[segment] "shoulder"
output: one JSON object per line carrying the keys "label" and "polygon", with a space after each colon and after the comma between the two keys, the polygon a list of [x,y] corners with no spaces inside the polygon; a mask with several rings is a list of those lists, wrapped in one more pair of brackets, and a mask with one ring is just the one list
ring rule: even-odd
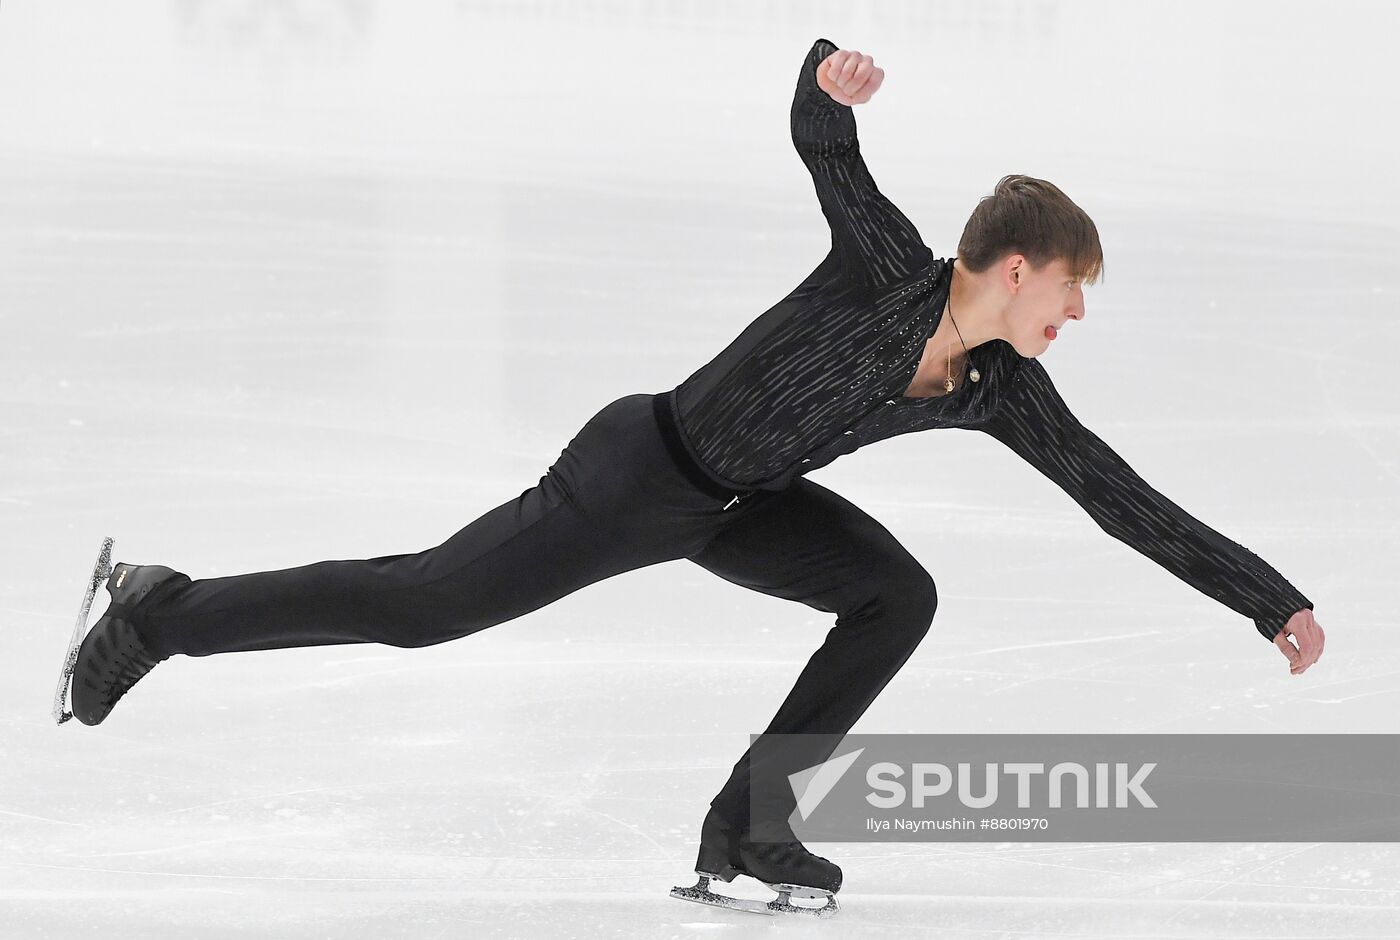
{"label": "shoulder", "polygon": [[995,339],[987,344],[989,348],[987,357],[989,369],[993,372],[991,378],[999,384],[1020,380],[1025,370],[1039,366],[1038,362],[1033,358],[1020,355],[1010,343],[1002,339]]}
{"label": "shoulder", "polygon": [[1007,340],[997,339],[985,344],[986,353],[979,359],[979,366],[986,373],[987,399],[983,412],[988,418],[1009,409],[1022,410],[1033,401],[1042,401],[1053,387],[1043,367],[1035,358],[1022,356]]}
{"label": "shoulder", "polygon": [[1053,389],[1053,384],[1047,371],[1038,358],[1023,356],[1008,342],[1003,340],[996,340],[994,344],[998,347],[998,357],[1003,369],[1002,379],[1010,387],[1023,391]]}

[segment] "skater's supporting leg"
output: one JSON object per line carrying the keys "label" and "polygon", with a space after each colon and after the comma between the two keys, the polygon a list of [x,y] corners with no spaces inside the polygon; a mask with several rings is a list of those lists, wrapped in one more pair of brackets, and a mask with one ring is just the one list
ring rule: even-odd
{"label": "skater's supporting leg", "polygon": [[[814,732],[812,753],[801,753],[802,765],[782,768],[782,774],[794,772],[824,759],[906,661],[930,627],[937,605],[936,585],[927,571],[884,526],[845,498],[803,477],[721,533],[689,559],[731,582],[770,595],[801,602],[820,611],[836,614],[835,624],[800,676],[764,733]],[[735,825],[748,826],[750,754],[746,752],[711,805]]]}

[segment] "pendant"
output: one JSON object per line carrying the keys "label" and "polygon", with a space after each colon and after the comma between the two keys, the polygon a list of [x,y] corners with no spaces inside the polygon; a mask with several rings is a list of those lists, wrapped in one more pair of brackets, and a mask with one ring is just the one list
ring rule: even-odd
{"label": "pendant", "polygon": [[954,381],[950,378],[945,379],[944,388],[946,392],[951,392],[954,388]]}

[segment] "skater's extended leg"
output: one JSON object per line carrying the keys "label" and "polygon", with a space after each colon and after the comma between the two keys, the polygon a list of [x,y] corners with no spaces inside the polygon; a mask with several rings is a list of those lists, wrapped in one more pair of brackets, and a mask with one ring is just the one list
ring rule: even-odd
{"label": "skater's extended leg", "polygon": [[440,545],[421,552],[362,560],[324,561],[296,568],[193,581],[182,576],[159,589],[130,616],[151,652],[159,657],[317,645],[375,642],[400,647],[420,647],[461,637],[530,612],[582,587],[618,573],[684,555],[693,545],[667,552],[664,517],[649,528],[662,533],[650,542],[630,535],[647,528],[646,520],[622,519],[624,504],[633,516],[656,511],[638,497],[631,477],[650,473],[644,459],[665,459],[659,440],[629,449],[622,438],[638,426],[656,434],[646,396],[632,396],[604,409],[573,440],[537,485],[476,519]]}
{"label": "skater's extended leg", "polygon": [[622,555],[600,539],[596,530],[547,480],[481,516],[440,545],[422,552],[362,560],[324,561],[295,568],[184,582],[154,596],[152,606],[137,609],[133,618],[151,650],[161,657],[176,652],[196,656],[222,652],[333,644],[374,642],[401,647],[418,647],[451,640],[522,615],[615,572]]}
{"label": "skater's extended leg", "polygon": [[[299,646],[376,642],[401,647],[419,647],[461,637],[534,610],[580,588],[618,573],[693,554],[729,520],[717,495],[702,491],[674,460],[657,421],[654,395],[623,395],[592,416],[536,485],[473,521],[441,545],[418,553],[348,561],[325,561],[294,568],[195,581],[167,566],[118,564],[107,580],[112,603],[87,634],[71,665],[75,713],[86,725],[102,722],[119,699],[158,662],[178,652],[193,655]],[[62,695],[71,661],[66,658],[55,705],[55,719],[64,720]]]}
{"label": "skater's extended leg", "polygon": [[[731,582],[770,595],[796,601],[837,616],[822,645],[812,656],[764,733],[821,733],[800,765],[782,769],[787,774],[824,759],[906,661],[930,627],[937,605],[936,585],[927,571],[883,525],[843,497],[803,477],[718,535],[689,559]],[[746,751],[712,804],[722,816],[739,826],[748,825],[750,754]]]}

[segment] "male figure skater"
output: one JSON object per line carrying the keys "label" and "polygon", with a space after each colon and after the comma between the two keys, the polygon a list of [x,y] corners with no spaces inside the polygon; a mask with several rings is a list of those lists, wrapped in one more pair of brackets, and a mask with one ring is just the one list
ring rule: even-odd
{"label": "male figure skater", "polygon": [[[707,363],[670,391],[620,397],[590,418],[536,485],[481,516],[439,545],[421,552],[198,580],[165,566],[98,563],[92,590],[104,577],[112,602],[76,651],[71,712],[88,725],[99,724],[134,683],[165,658],[347,642],[418,648],[451,640],[517,618],[604,577],[683,557],[738,585],[835,614],[833,625],[764,733],[813,732],[814,746],[790,772],[822,761],[914,651],[933,620],[938,600],[932,576],[882,524],[805,475],[867,444],[922,429],[967,428],[990,434],[1065,490],[1104,530],[1244,617],[1302,673],[1322,654],[1324,638],[1308,599],[1255,554],[1190,515],[1150,486],[1069,411],[1038,359],[1067,321],[1084,319],[1083,282],[1097,282],[1104,260],[1094,222],[1053,184],[1026,176],[1007,176],[973,209],[953,258],[935,258],[912,223],[876,188],[861,155],[851,106],[868,101],[884,78],[870,57],[820,39],[803,61],[791,110],[792,140],[811,176],[831,233],[832,248],[811,273]],[[792,838],[778,843],[750,839],[750,754],[739,759],[702,824],[697,886],[677,895],[726,905],[707,882],[747,874],[780,890],[772,909],[833,911],[842,871]],[[826,898],[826,907],[795,908],[788,896]]]}

